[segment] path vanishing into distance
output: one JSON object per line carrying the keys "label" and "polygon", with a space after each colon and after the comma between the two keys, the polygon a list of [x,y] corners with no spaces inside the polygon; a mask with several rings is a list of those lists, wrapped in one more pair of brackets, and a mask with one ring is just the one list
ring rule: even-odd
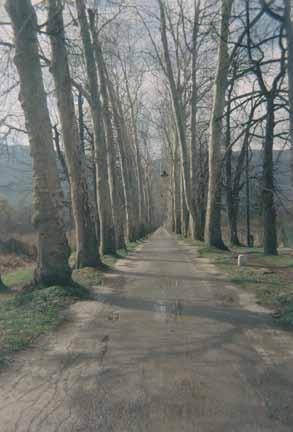
{"label": "path vanishing into distance", "polygon": [[106,275],[103,284],[95,289],[95,301],[82,301],[71,306],[65,323],[53,334],[39,338],[32,348],[17,355],[12,366],[0,374],[0,432],[7,432],[162,432],[293,432],[293,334],[275,326],[269,313],[257,306],[250,296],[232,285],[206,260],[197,256],[196,249],[178,242],[161,227],[139,250],[119,262],[114,271]]}

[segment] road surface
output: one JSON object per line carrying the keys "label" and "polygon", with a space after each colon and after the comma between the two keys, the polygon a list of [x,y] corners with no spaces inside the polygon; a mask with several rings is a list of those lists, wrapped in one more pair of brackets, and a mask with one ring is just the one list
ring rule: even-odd
{"label": "road surface", "polygon": [[95,290],[95,301],[79,302],[71,307],[67,322],[55,334],[40,338],[33,348],[16,356],[14,365],[0,375],[0,432],[235,432],[293,432],[293,335],[274,327],[269,314],[256,306],[249,296],[230,285],[216,269],[205,260],[198,258],[194,249],[179,243],[162,228],[155,233],[139,250],[120,262],[115,271],[106,276],[104,284]]}

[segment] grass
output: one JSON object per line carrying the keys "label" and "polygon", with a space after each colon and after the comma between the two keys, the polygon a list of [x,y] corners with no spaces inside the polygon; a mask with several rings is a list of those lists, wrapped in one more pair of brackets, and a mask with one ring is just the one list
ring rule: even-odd
{"label": "grass", "polygon": [[33,268],[31,267],[25,267],[13,272],[9,272],[9,273],[3,275],[3,281],[5,285],[9,288],[25,284],[31,281],[33,277]]}
{"label": "grass", "polygon": [[16,352],[29,346],[37,337],[54,329],[61,323],[62,319],[59,313],[61,309],[79,299],[89,298],[89,294],[88,290],[78,285],[66,287],[53,286],[48,288],[15,294],[11,293],[4,296],[0,301],[0,368],[8,365],[11,361],[11,356]]}
{"label": "grass", "polygon": [[[20,292],[12,291],[11,288],[20,287],[30,282],[33,277],[33,267],[25,267],[3,275],[3,283],[9,290],[0,291],[0,369],[8,365],[12,360],[14,353],[30,346],[37,337],[53,330],[65,319],[61,317],[60,311],[77,300],[90,298],[90,293],[89,288],[101,284],[103,274],[95,268],[85,268],[73,271],[74,286],[65,287],[55,286],[43,289],[38,289],[27,292]],[[114,266],[118,259],[125,258],[129,253],[134,251],[144,240],[143,239],[136,242],[127,244],[127,248],[117,251],[116,255],[103,257],[103,262],[110,268]]]}
{"label": "grass", "polygon": [[[229,251],[221,251],[215,248],[210,248],[201,242],[184,239],[185,242],[196,247],[201,258],[207,258],[226,274],[230,282],[238,285],[243,289],[247,290],[254,293],[259,304],[281,311],[280,322],[287,324],[293,325],[293,256],[282,254],[278,256],[265,256],[260,248],[255,248],[231,247]],[[244,267],[238,267],[237,262],[237,258],[238,254],[248,254],[248,265]]]}
{"label": "grass", "polygon": [[128,242],[125,249],[119,249],[115,255],[104,255],[103,258],[103,263],[108,266],[108,267],[113,268],[117,261],[117,260],[121,259],[126,258],[128,254],[135,251],[145,240],[145,237],[134,242]]}

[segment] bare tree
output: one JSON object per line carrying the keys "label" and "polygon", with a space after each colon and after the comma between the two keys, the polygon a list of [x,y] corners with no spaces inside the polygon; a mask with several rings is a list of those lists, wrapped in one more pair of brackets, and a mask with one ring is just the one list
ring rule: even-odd
{"label": "bare tree", "polygon": [[[125,63],[120,56],[120,63],[122,70],[126,93],[126,97],[129,108],[130,128],[131,132],[128,137],[131,139],[132,147],[134,158],[131,162],[134,166],[135,173],[134,178],[135,183],[137,183],[132,186],[138,190],[136,196],[138,200],[138,217],[139,219],[138,236],[142,238],[145,234],[145,222],[146,212],[144,196],[143,185],[143,172],[141,156],[141,152],[139,142],[139,134],[137,121],[138,109],[136,102],[138,92],[140,87],[141,81],[141,76],[135,93],[132,93],[130,85],[130,82]],[[140,70],[139,73],[141,75],[143,74]]]}
{"label": "bare tree", "polygon": [[95,57],[99,75],[100,87],[103,103],[103,107],[102,111],[104,119],[105,129],[106,134],[105,134],[107,149],[107,154],[109,170],[109,179],[111,198],[113,209],[113,217],[116,230],[116,234],[117,248],[121,249],[125,248],[124,215],[124,204],[121,205],[119,190],[119,185],[117,159],[117,148],[114,136],[114,130],[113,126],[109,92],[107,84],[108,84],[106,76],[107,75],[106,68],[102,46],[99,35],[99,29],[97,28],[98,12],[92,9],[88,9],[90,28],[93,44],[95,51]]}
{"label": "bare tree", "polygon": [[264,223],[264,253],[270,255],[277,255],[277,249],[276,212],[274,198],[275,191],[273,151],[274,141],[274,131],[276,124],[276,119],[275,115],[276,107],[276,103],[279,93],[279,88],[286,72],[285,59],[285,51],[282,40],[283,34],[283,24],[279,30],[279,44],[280,56],[278,68],[270,83],[266,82],[265,75],[266,66],[269,62],[275,63],[276,58],[264,61],[265,55],[261,44],[254,40],[251,31],[251,21],[249,4],[247,0],[246,7],[247,46],[249,59],[251,63],[253,72],[257,79],[259,87],[265,99],[266,108],[265,123],[264,149],[263,154],[263,173],[262,196]]}
{"label": "bare tree", "polygon": [[[188,148],[188,142],[186,134],[186,118],[184,110],[183,101],[181,97],[181,90],[176,83],[176,81],[171,59],[167,31],[166,7],[163,0],[158,0],[160,9],[160,25],[161,38],[164,56],[164,64],[163,68],[169,83],[173,104],[181,152],[184,194],[187,208],[190,215],[190,219],[192,230],[192,238],[202,240],[202,230],[199,221],[196,198],[191,195],[196,193],[196,174],[192,174],[192,188],[190,179],[191,169],[193,170],[195,165],[191,164],[190,156],[190,152]],[[193,48],[193,93],[192,98],[193,102],[192,111],[192,145],[191,149],[192,153],[192,160],[195,164],[196,156],[195,141],[196,133],[195,129],[196,121],[196,107],[195,103],[196,93],[195,67],[196,61],[196,57],[195,48]],[[194,27],[193,44],[196,45],[197,29],[197,21],[198,7],[196,4]]]}
{"label": "bare tree", "polygon": [[76,268],[89,267],[95,267],[100,263],[99,248],[96,235],[95,226],[91,213],[89,201],[88,187],[86,175],[86,166],[85,155],[80,143],[78,127],[73,98],[72,87],[67,55],[62,8],[62,4],[60,0],[49,0],[48,5],[48,32],[50,36],[52,52],[52,58],[51,69],[55,83],[59,114],[61,122],[65,153],[69,178],[74,221],[75,221],[76,245]]}
{"label": "bare tree", "polygon": [[131,154],[129,151],[129,137],[119,95],[114,86],[107,70],[107,83],[110,96],[114,122],[117,133],[117,139],[119,150],[119,155],[121,170],[121,176],[123,187],[124,201],[125,205],[126,235],[127,241],[133,242],[139,238],[138,230],[138,200],[135,187],[133,185],[135,178],[135,173],[132,172],[131,161]]}
{"label": "bare tree", "polygon": [[293,182],[293,17],[292,2],[289,0],[283,0],[284,7],[283,14],[281,14],[273,8],[274,2],[268,2],[265,0],[261,0],[261,3],[267,13],[274,19],[282,23],[286,31],[287,46],[288,56],[288,73],[289,95],[289,120],[290,124],[289,128],[290,138],[291,162],[291,177]]}
{"label": "bare tree", "polygon": [[64,227],[62,211],[62,194],[58,176],[56,159],[53,147],[52,131],[43,81],[38,48],[38,43],[36,31],[38,26],[35,12],[30,0],[6,0],[6,8],[12,22],[15,40],[15,64],[17,68],[20,80],[20,99],[25,117],[33,162],[33,204],[34,208],[33,221],[38,237],[38,250],[37,265],[34,276],[35,283],[46,286],[57,284],[65,285],[71,282],[71,271],[68,264],[69,250]]}
{"label": "bare tree", "polygon": [[98,206],[100,219],[102,251],[106,254],[116,253],[116,240],[113,213],[113,204],[111,199],[109,177],[106,139],[103,118],[102,108],[99,91],[98,82],[98,76],[94,52],[94,48],[90,33],[90,28],[86,13],[86,9],[84,0],[76,0],[76,7],[77,9],[84,55],[85,59],[90,96],[90,106],[94,128],[95,142],[95,154],[97,173],[97,182]]}
{"label": "bare tree", "polygon": [[218,63],[216,72],[214,93],[213,104],[210,123],[209,138],[209,182],[208,191],[207,216],[205,234],[205,240],[207,244],[221,249],[225,248],[222,238],[221,227],[221,177],[222,165],[223,143],[223,117],[225,106],[225,96],[228,84],[228,75],[230,64],[230,58],[228,50],[229,24],[233,0],[222,0],[221,7],[221,23],[219,44],[218,53]]}

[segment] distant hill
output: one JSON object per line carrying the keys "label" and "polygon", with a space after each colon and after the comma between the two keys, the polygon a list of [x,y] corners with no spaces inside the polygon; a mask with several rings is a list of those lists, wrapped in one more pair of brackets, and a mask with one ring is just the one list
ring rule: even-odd
{"label": "distant hill", "polygon": [[0,195],[8,199],[8,200],[12,206],[16,206],[31,202],[32,184],[32,160],[29,151],[29,147],[20,145],[12,145],[10,146],[0,146]]}
{"label": "distant hill", "polygon": [[[18,145],[11,145],[9,146],[0,146],[0,196],[6,197],[12,206],[21,206],[31,202],[32,185],[32,162],[28,146]],[[280,189],[281,194],[284,200],[293,203],[293,189],[290,183],[290,159],[289,151],[274,151],[275,167],[275,172],[276,182]],[[261,176],[262,168],[262,152],[254,149],[251,161],[251,171],[252,175]],[[158,159],[153,161],[153,171],[157,176],[162,169],[163,162]]]}
{"label": "distant hill", "polygon": [[[291,173],[290,160],[291,156],[289,150],[279,151],[281,150],[274,150],[274,171],[275,181],[277,189],[280,193],[284,201],[291,201],[293,205],[293,188],[291,182]],[[254,150],[252,158],[251,163],[254,167],[255,173],[259,176],[262,172],[262,161],[263,155],[262,151],[258,150]]]}

